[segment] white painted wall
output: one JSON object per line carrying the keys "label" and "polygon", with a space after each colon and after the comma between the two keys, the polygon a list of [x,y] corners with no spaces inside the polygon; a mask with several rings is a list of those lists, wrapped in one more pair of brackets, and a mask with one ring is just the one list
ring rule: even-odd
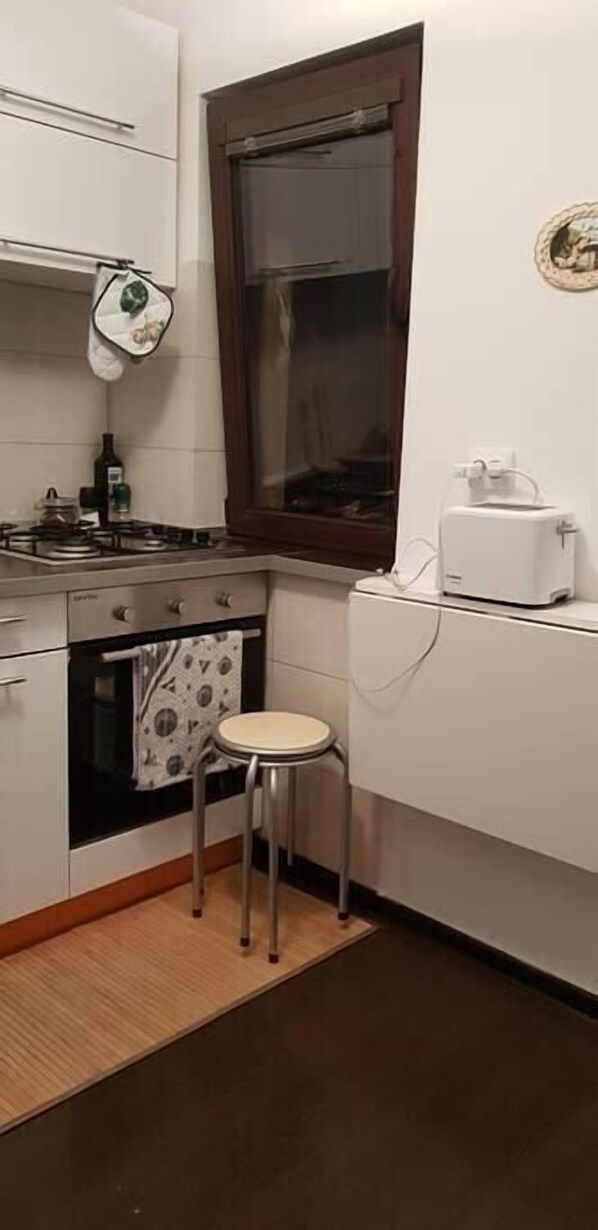
{"label": "white painted wall", "polygon": [[[523,465],[534,470],[550,498],[573,502],[581,521],[579,588],[584,597],[598,598],[598,365],[596,342],[598,294],[570,296],[545,286],[535,271],[532,252],[537,231],[547,218],[568,204],[598,197],[594,130],[598,96],[595,55],[598,31],[598,6],[590,0],[388,0],[303,0],[298,6],[283,0],[224,0],[209,5],[194,0],[129,0],[130,6],[182,26],[182,91],[180,259],[212,261],[206,150],[199,93],[422,20],[425,33],[419,178],[410,349],[400,511],[400,539],[435,533],[438,510],[452,464],[477,443],[513,444]],[[397,899],[588,989],[598,990],[598,878],[449,823],[365,796],[359,798],[356,873],[373,886],[381,883],[376,853],[381,822],[393,831],[383,879]],[[279,704],[295,705],[343,724],[346,702],[345,666],[333,655],[323,664],[299,633],[306,620],[339,620],[338,603],[326,586],[279,583],[275,589],[270,648],[270,696]],[[331,830],[318,819],[335,808],[335,792],[318,769],[305,797],[300,837],[304,852],[332,862]]]}

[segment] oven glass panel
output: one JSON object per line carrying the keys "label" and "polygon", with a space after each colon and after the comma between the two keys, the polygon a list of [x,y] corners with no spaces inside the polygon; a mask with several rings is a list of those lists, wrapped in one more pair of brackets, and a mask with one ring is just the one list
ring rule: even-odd
{"label": "oven glass panel", "polygon": [[[69,670],[69,787],[70,843],[73,847],[192,810],[192,780],[151,791],[136,791],[133,779],[133,698],[131,661],[102,662],[100,654],[114,649],[123,650],[144,643],[170,639],[171,633],[166,631],[72,646]],[[264,705],[264,619],[254,618],[181,629],[180,636],[202,635],[214,631],[242,629],[255,635],[244,636],[242,674],[242,711],[261,710]],[[208,804],[243,792],[245,771],[242,767],[208,773],[206,779],[206,797]]]}

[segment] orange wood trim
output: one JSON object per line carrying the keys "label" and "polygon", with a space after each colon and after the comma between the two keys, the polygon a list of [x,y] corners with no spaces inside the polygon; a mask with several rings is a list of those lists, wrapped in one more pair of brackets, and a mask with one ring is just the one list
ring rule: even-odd
{"label": "orange wood trim", "polygon": [[[186,855],[174,860],[128,877],[0,925],[0,957],[41,942],[81,924],[104,916],[188,882],[192,877],[191,855]],[[205,848],[205,872],[214,872],[240,861],[242,848],[242,837],[233,837]]]}

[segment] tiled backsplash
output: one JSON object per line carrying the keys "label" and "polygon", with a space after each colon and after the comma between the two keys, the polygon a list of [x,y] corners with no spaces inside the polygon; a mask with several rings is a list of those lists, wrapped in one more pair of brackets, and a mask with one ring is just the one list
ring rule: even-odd
{"label": "tiled backsplash", "polygon": [[34,505],[50,484],[65,494],[77,494],[80,485],[92,483],[93,465],[105,429],[113,430],[133,493],[133,513],[140,517],[190,525],[223,524],[226,486],[213,265],[194,261],[181,269],[172,327],[155,357],[139,367],[130,365],[119,382],[106,384],[91,374],[86,358],[90,297],[77,292],[0,281],[0,520],[33,517]]}
{"label": "tiled backsplash", "polygon": [[226,484],[213,265],[194,261],[180,266],[173,324],[156,355],[142,366],[129,368],[121,380],[108,389],[109,419],[133,494],[133,513],[139,517],[191,525],[214,525],[223,523]]}
{"label": "tiled backsplash", "polygon": [[82,484],[92,482],[92,463],[107,420],[106,386],[92,375],[86,361],[89,296],[75,292],[0,281],[0,519],[32,518],[36,502],[50,484],[65,494],[76,493]]}

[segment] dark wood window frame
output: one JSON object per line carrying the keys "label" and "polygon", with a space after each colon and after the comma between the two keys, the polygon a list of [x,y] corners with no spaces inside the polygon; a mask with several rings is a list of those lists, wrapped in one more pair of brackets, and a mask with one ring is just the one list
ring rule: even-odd
{"label": "dark wood window frame", "polygon": [[324,65],[294,65],[288,74],[275,73],[272,80],[256,79],[209,96],[207,112],[218,319],[228,485],[227,527],[236,535],[271,540],[301,547],[341,551],[348,556],[388,564],[394,556],[396,524],[386,525],[260,508],[253,501],[250,412],[245,373],[242,307],[242,252],[235,205],[235,168],[227,150],[233,142],[384,103],[388,105],[394,149],[394,176],[392,270],[390,281],[391,356],[389,376],[392,413],[394,486],[398,498],[401,456],[416,183],[421,61],[421,38],[416,34],[413,42],[367,53],[368,44],[348,50],[346,57]]}

